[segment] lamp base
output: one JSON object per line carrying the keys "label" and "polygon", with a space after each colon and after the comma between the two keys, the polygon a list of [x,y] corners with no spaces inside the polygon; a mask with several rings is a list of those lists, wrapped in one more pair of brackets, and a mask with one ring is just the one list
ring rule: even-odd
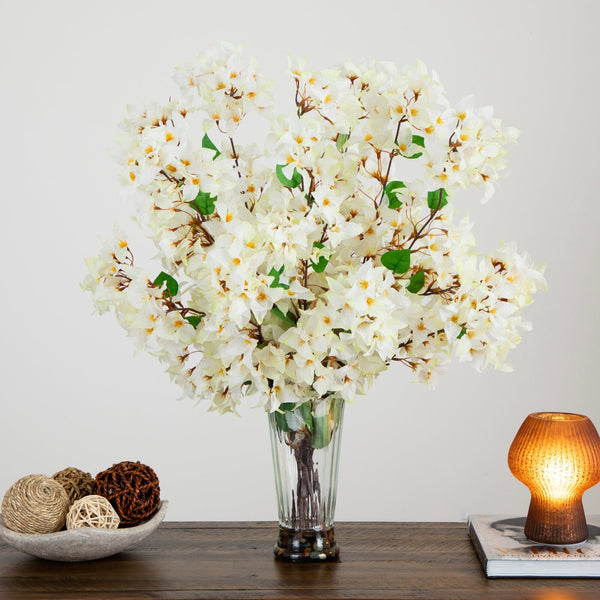
{"label": "lamp base", "polygon": [[554,545],[568,545],[582,543],[588,539],[589,533],[581,498],[550,502],[546,499],[532,496],[526,523],[524,529],[525,536],[535,542]]}

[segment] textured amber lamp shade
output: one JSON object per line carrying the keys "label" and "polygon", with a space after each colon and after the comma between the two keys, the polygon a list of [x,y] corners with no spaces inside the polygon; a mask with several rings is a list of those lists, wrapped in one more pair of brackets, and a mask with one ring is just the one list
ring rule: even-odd
{"label": "textured amber lamp shade", "polygon": [[530,414],[522,424],[509,450],[508,461],[509,467],[514,476],[526,485],[531,491],[531,500],[524,532],[529,539],[537,542],[562,545],[583,542],[588,538],[588,531],[582,503],[582,493],[600,481],[600,438],[592,422],[581,414],[543,412]]}

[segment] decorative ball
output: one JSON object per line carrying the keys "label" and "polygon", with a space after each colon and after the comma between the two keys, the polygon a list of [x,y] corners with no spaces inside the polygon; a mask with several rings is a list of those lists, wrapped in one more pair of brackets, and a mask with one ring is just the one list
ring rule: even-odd
{"label": "decorative ball", "polygon": [[120,518],[108,500],[104,497],[97,495],[87,495],[75,501],[68,512],[66,519],[66,525],[68,530],[83,527],[89,527],[105,529],[114,529],[118,528],[120,522]]}
{"label": "decorative ball", "polygon": [[10,487],[3,498],[1,509],[3,521],[7,528],[20,533],[29,533],[44,534],[58,531],[64,526],[66,515],[69,509],[69,499],[63,486],[56,481],[44,475],[35,474],[22,477]]}
{"label": "decorative ball", "polygon": [[131,526],[138,525],[152,516],[158,508],[160,500],[160,490],[158,477],[152,468],[139,462],[124,461],[116,464],[110,468],[96,475],[94,490],[96,494],[106,497],[110,501],[120,518],[122,526]]}
{"label": "decorative ball", "polygon": [[68,467],[52,475],[52,478],[63,486],[69,498],[71,505],[77,500],[85,496],[92,494],[94,485],[94,479],[91,474],[74,467]]}

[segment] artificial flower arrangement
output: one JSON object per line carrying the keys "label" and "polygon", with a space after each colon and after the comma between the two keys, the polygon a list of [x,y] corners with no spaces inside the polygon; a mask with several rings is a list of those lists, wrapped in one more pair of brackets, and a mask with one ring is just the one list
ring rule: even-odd
{"label": "artificial flower arrangement", "polygon": [[[290,61],[294,106],[292,114],[272,117],[271,86],[235,47],[222,43],[176,71],[181,98],[129,111],[119,149],[123,184],[137,198],[137,222],[154,242],[163,265],[150,273],[137,265],[125,234],[118,230],[97,258],[87,260],[89,273],[84,282],[101,314],[112,309],[138,346],[157,356],[173,379],[190,397],[208,402],[219,413],[236,412],[245,398],[253,397],[269,414],[279,511],[280,532],[275,556],[294,561],[337,559],[339,550],[333,532],[341,420],[345,403],[366,392],[375,377],[396,361],[408,367],[417,381],[433,384],[455,356],[481,370],[490,364],[507,370],[507,352],[520,341],[520,330],[528,328],[520,314],[538,288],[546,286],[541,270],[511,244],[486,255],[478,255],[468,218],[455,219],[454,196],[462,187],[477,186],[487,201],[506,162],[506,145],[516,139],[517,130],[503,127],[490,108],[476,108],[469,99],[451,107],[436,76],[422,64],[402,69],[383,61],[361,66],[348,62],[338,69],[309,72],[301,61]],[[242,125],[252,112],[271,117],[264,148],[242,142]]]}
{"label": "artificial flower arrangement", "polygon": [[123,184],[137,195],[137,221],[154,241],[163,267],[152,274],[138,266],[124,234],[118,231],[97,258],[87,260],[89,274],[84,282],[101,314],[112,309],[138,346],[157,356],[173,379],[191,397],[208,401],[212,410],[234,413],[245,397],[255,396],[268,412],[282,405],[334,394],[348,401],[365,392],[375,377],[395,361],[409,368],[418,382],[434,383],[453,355],[481,370],[489,364],[506,370],[508,351],[517,344],[525,324],[520,311],[544,282],[541,270],[511,244],[483,256],[477,254],[468,218],[456,219],[452,200],[459,189],[476,185],[490,198],[499,173],[506,167],[506,145],[516,139],[517,130],[503,127],[490,108],[476,108],[469,99],[452,108],[438,80],[423,64],[401,69],[386,61],[360,66],[348,62],[337,69],[309,72],[301,61],[291,61],[289,70],[294,86],[294,113],[272,117],[265,148],[238,143],[235,136],[249,113],[271,114],[271,85],[235,47],[221,43],[175,71],[181,98],[129,111],[120,145]]}

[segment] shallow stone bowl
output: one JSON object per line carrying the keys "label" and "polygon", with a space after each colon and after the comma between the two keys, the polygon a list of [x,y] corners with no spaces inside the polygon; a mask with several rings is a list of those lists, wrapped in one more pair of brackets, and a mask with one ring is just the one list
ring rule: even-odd
{"label": "shallow stone bowl", "polygon": [[110,530],[84,527],[47,534],[26,534],[13,531],[5,526],[0,513],[0,538],[9,545],[21,551],[36,557],[49,560],[71,562],[93,560],[107,557],[131,548],[152,533],[164,519],[167,509],[168,501],[161,501],[158,510],[151,519],[137,526]]}

